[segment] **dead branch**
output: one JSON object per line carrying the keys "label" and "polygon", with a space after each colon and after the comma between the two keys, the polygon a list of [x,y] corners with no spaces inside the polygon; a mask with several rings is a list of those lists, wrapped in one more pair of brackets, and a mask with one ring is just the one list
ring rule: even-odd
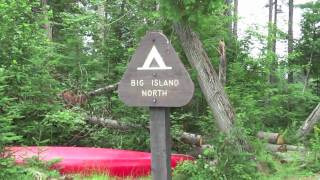
{"label": "dead branch", "polygon": [[302,139],[306,137],[306,136],[310,134],[310,133],[313,129],[315,125],[319,122],[320,118],[320,102],[311,113],[305,121],[298,131],[298,137]]}
{"label": "dead branch", "polygon": [[110,85],[94,90],[87,93],[86,92],[87,96],[91,97],[103,94],[104,93],[108,93],[113,91],[117,89],[118,85],[118,83],[117,83]]}

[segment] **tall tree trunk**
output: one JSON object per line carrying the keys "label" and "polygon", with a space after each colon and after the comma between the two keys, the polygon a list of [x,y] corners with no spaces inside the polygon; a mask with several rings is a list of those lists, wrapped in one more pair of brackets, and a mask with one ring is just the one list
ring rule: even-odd
{"label": "tall tree trunk", "polygon": [[[275,83],[277,81],[276,74],[277,64],[276,47],[277,38],[276,40],[277,28],[277,15],[278,11],[277,7],[278,3],[278,0],[274,0],[274,21],[271,26],[271,50],[270,57],[272,58],[271,61],[271,69],[269,79],[270,83]],[[270,20],[270,14],[269,15],[269,22]],[[269,11],[270,12],[270,8]],[[272,17],[271,18],[272,20]]]}
{"label": "tall tree trunk", "polygon": [[226,82],[227,78],[226,80],[227,70],[227,61],[226,57],[225,44],[223,40],[222,39],[219,43],[219,51],[220,57],[219,74],[219,79],[222,85],[225,86]]}
{"label": "tall tree trunk", "polygon": [[269,9],[269,13],[268,26],[268,42],[267,46],[268,50],[268,53],[270,53],[272,49],[272,38],[273,20],[272,21],[273,15],[273,0],[269,0],[269,6],[268,4]]}
{"label": "tall tree trunk", "polygon": [[48,11],[48,0],[41,0],[42,12],[45,20],[44,29],[46,29],[47,36],[49,40],[52,40],[52,28],[49,20]]}
{"label": "tall tree trunk", "polygon": [[272,50],[275,55],[276,53],[276,44],[277,40],[276,36],[277,32],[277,18],[278,14],[277,10],[278,12],[277,6],[278,8],[278,0],[274,0],[274,15],[273,30],[273,39],[272,46],[273,44]]}
{"label": "tall tree trunk", "polygon": [[298,131],[298,137],[300,138],[304,138],[308,135],[310,134],[310,133],[313,129],[316,123],[318,123],[320,120],[320,102],[308,117]]}
{"label": "tall tree trunk", "polygon": [[[231,10],[232,4],[232,0],[225,0],[225,5],[226,3],[227,8],[225,12],[225,15],[230,18],[232,17],[232,8]],[[231,21],[226,25],[228,25],[228,29],[230,34],[233,32],[232,29],[232,21]]]}
{"label": "tall tree trunk", "polygon": [[98,16],[99,14],[100,23],[98,23],[98,31],[99,29],[98,34],[99,40],[101,40],[102,44],[104,43],[105,35],[105,20],[106,16],[105,11],[105,4],[104,2],[100,2],[102,3],[98,4],[97,11]]}
{"label": "tall tree trunk", "polygon": [[309,60],[308,66],[307,66],[305,79],[304,86],[302,93],[304,94],[307,88],[310,75],[310,72],[312,67],[313,53],[311,53]]}
{"label": "tall tree trunk", "polygon": [[233,11],[234,9],[233,17],[234,15],[233,26],[233,34],[236,39],[237,39],[238,29],[238,0],[234,0],[234,7]]}
{"label": "tall tree trunk", "polygon": [[293,9],[294,3],[293,5],[293,0],[289,0],[289,11],[288,28],[288,66],[289,70],[288,75],[288,83],[293,83],[294,79],[293,79],[292,62],[291,63],[292,59],[290,56],[292,54],[293,50]]}
{"label": "tall tree trunk", "polygon": [[198,80],[202,91],[212,111],[216,121],[216,123],[221,131],[228,134],[232,128],[234,120],[235,114],[232,106],[226,94],[222,85],[219,80],[218,76],[211,64],[210,59],[204,49],[201,42],[196,34],[192,31],[190,27],[181,23],[174,24],[174,29],[178,36],[185,53],[189,62],[198,73]]}

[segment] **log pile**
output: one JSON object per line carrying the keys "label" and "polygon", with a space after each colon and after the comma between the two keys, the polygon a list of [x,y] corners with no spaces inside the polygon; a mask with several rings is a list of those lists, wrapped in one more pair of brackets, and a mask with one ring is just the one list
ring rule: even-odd
{"label": "log pile", "polygon": [[257,137],[262,140],[266,142],[265,146],[266,150],[267,150],[273,154],[278,158],[279,158],[281,162],[287,162],[295,158],[290,157],[292,158],[288,157],[288,154],[292,154],[296,153],[301,154],[304,152],[306,152],[306,148],[304,146],[300,146],[292,145],[285,144],[285,141],[282,135],[278,133],[268,132],[259,131],[257,134]]}

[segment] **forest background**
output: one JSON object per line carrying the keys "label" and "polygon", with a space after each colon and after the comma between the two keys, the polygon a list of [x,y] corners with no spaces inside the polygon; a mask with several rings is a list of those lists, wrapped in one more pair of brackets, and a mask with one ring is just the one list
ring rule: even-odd
{"label": "forest background", "polygon": [[[315,123],[319,120],[320,84],[320,2],[316,1],[300,5],[303,11],[303,17],[301,21],[301,38],[293,39],[289,21],[287,33],[277,29],[277,0],[266,1],[269,14],[268,35],[263,35],[253,30],[247,31],[244,37],[240,39],[237,34],[237,1],[207,0],[186,0],[182,1],[158,0],[21,0],[10,1],[0,0],[0,149],[3,154],[4,147],[12,145],[39,146],[80,146],[103,147],[149,151],[149,113],[148,108],[127,107],[119,100],[116,88],[141,38],[147,31],[160,30],[168,36],[196,85],[195,95],[190,103],[184,107],[171,109],[171,129],[174,152],[191,154],[197,157],[197,163],[187,163],[180,165],[174,173],[176,177],[188,177],[192,179],[280,179],[290,176],[313,176],[320,172],[320,126]],[[217,72],[210,75],[215,79],[219,78],[215,85],[222,88],[219,97],[226,98],[224,102],[230,103],[232,116],[225,118],[232,123],[232,128],[223,129],[213,105],[220,102],[209,98],[205,90],[201,88],[201,74],[192,64],[191,54],[198,51],[185,43],[192,38],[191,44],[200,42],[211,69]],[[279,133],[286,143],[298,147],[303,147],[305,151],[282,152],[279,156],[278,149],[269,150],[269,142],[259,140],[256,136],[259,131]],[[33,171],[16,166],[10,158],[0,159],[0,175],[2,179],[24,176]],[[277,55],[276,41],[288,40],[288,55],[280,60]],[[309,116],[315,122],[307,133],[301,133],[301,127]],[[258,56],[252,56],[249,49],[258,41],[263,45]],[[41,164],[37,169],[46,169],[44,163],[30,163],[30,167]],[[195,141],[190,142],[187,135],[196,135]],[[293,5],[293,0],[288,0],[288,5]]]}

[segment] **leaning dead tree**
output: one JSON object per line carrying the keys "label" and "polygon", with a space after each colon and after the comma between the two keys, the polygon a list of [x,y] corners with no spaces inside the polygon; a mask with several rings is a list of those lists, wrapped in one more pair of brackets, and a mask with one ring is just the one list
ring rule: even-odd
{"label": "leaning dead tree", "polygon": [[216,123],[221,131],[228,134],[231,131],[235,115],[233,108],[224,90],[223,86],[219,80],[218,76],[211,64],[210,59],[204,49],[201,42],[196,34],[192,31],[190,27],[181,23],[174,24],[174,29],[180,40],[182,46],[189,62],[192,66],[198,73],[197,77],[202,91],[212,111],[215,118]]}
{"label": "leaning dead tree", "polygon": [[305,121],[298,131],[298,137],[300,138],[304,138],[308,135],[309,135],[311,131],[312,131],[314,127],[320,120],[320,102],[316,107],[311,113]]}

